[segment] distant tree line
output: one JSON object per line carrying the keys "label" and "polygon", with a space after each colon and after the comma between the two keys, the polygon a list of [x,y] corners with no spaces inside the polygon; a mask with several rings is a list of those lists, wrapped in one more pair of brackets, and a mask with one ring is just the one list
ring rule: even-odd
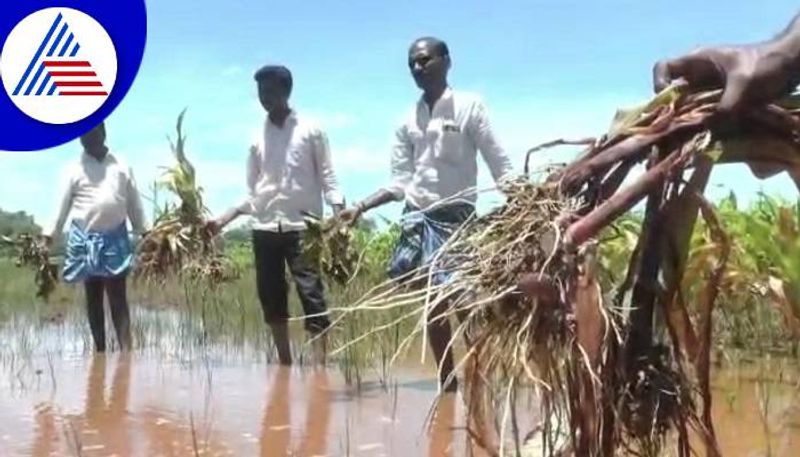
{"label": "distant tree line", "polygon": [[[9,212],[0,209],[0,236],[14,239],[19,234],[32,234],[37,235],[42,232],[42,228],[36,224],[33,216],[23,211]],[[0,242],[0,255],[5,256],[12,255],[12,247]]]}

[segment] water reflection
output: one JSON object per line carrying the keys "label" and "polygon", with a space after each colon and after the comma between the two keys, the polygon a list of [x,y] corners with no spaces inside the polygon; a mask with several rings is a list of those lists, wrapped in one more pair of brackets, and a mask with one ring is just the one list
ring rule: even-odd
{"label": "water reflection", "polygon": [[439,398],[432,417],[429,432],[430,434],[428,452],[428,457],[452,456],[453,434],[453,430],[455,418],[456,402],[456,394],[452,393],[445,393]]}
{"label": "water reflection", "polygon": [[[158,336],[157,343],[126,355],[114,353],[94,355],[84,352],[84,327],[67,324],[47,326],[24,325],[0,327],[0,359],[0,435],[13,437],[0,445],[0,456],[5,456],[5,446],[12,446],[8,456],[132,456],[259,455],[263,456],[408,455],[463,455],[464,426],[454,427],[461,397],[449,395],[441,400],[428,433],[423,426],[437,391],[434,376],[420,370],[401,373],[397,392],[388,392],[382,387],[357,391],[345,383],[337,370],[288,369],[251,363],[261,358],[237,349],[206,347],[202,351],[185,351],[186,335],[172,330],[179,326],[172,313],[141,312],[136,321],[141,324],[140,333],[146,331]],[[209,369],[206,360],[213,360]]]}
{"label": "water reflection", "polygon": [[[64,451],[64,446],[73,455],[91,455],[95,454],[127,456],[132,454],[129,436],[128,415],[127,407],[128,403],[131,365],[129,356],[120,356],[116,364],[108,401],[106,401],[106,370],[107,360],[105,355],[101,354],[92,357],[90,364],[82,413],[63,416],[57,413],[53,404],[42,403],[37,406],[35,416],[35,437],[30,453],[34,457],[47,456]],[[57,441],[62,435],[67,442],[59,446]]]}
{"label": "water reflection", "polygon": [[54,452],[53,448],[58,436],[58,429],[56,425],[52,406],[47,403],[41,403],[35,407],[35,438],[29,455],[36,457],[43,456],[49,456]]}
{"label": "water reflection", "polygon": [[[485,454],[467,444],[463,393],[442,395],[432,412],[430,408],[435,396],[435,376],[408,375],[387,391],[375,387],[359,394],[346,386],[337,371],[293,369],[234,361],[211,366],[208,373],[202,363],[185,363],[156,358],[111,354],[82,359],[53,359],[53,379],[57,380],[56,389],[51,389],[47,358],[29,363],[29,372],[43,371],[41,385],[26,381],[27,390],[13,390],[21,365],[13,369],[0,365],[0,435],[11,437],[0,446],[0,455],[45,457],[56,456],[277,456],[410,456],[453,457]],[[717,433],[724,456],[746,456],[769,452],[774,456],[793,456],[800,447],[800,391],[792,376],[765,381],[766,369],[751,376],[716,376],[713,405]],[[519,411],[536,409],[532,404],[521,404]]]}
{"label": "water reflection", "polygon": [[308,402],[304,435],[298,450],[298,455],[303,456],[310,456],[325,455],[327,448],[327,442],[330,417],[331,394],[328,383],[328,375],[326,370],[317,370],[312,376],[309,388]]}
{"label": "water reflection", "polygon": [[292,381],[296,382],[297,378],[292,377],[291,367],[278,367],[275,371],[274,379],[268,394],[268,400],[265,408],[261,431],[260,449],[262,457],[307,456],[325,455],[327,451],[327,440],[330,416],[331,395],[328,383],[328,373],[324,370],[315,370],[307,382],[308,396],[306,404],[305,425],[302,431],[302,439],[296,448],[292,448],[291,387]]}
{"label": "water reflection", "polygon": [[288,455],[291,438],[291,419],[289,383],[291,376],[291,369],[287,367],[279,367],[276,371],[274,381],[269,391],[269,398],[265,409],[262,423],[260,444],[262,457],[281,456]]}
{"label": "water reflection", "polygon": [[130,355],[122,355],[118,356],[114,370],[108,400],[106,402],[106,356],[98,355],[92,358],[89,381],[87,386],[86,403],[83,416],[87,426],[84,430],[86,435],[91,430],[96,430],[97,434],[89,439],[86,443],[97,442],[96,448],[102,451],[103,455],[118,455],[123,456],[132,454],[129,430],[127,425],[128,417],[128,407],[131,373]]}

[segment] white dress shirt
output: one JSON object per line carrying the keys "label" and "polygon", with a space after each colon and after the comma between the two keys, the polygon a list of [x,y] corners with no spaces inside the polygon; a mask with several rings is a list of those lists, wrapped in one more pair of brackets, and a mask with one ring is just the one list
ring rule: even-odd
{"label": "white dress shirt", "polygon": [[271,231],[294,231],[306,229],[304,211],[320,217],[323,212],[323,197],[329,205],[344,204],[344,199],[339,190],[336,176],[333,167],[327,138],[323,131],[308,120],[292,111],[281,128],[266,118],[263,134],[263,143],[252,148],[247,163],[247,183],[249,195],[245,202],[238,207],[241,211],[254,217],[253,229]]}
{"label": "white dress shirt", "polygon": [[[422,97],[417,103],[402,126],[396,131],[396,139],[393,145],[391,162],[392,182],[386,189],[393,193],[397,200],[404,199],[416,208],[425,209],[435,203],[477,186],[477,150],[481,154],[496,182],[505,177],[512,169],[510,161],[492,131],[485,106],[477,95],[459,91],[454,91],[448,88],[430,111]],[[476,197],[474,193],[459,199],[474,204]]]}
{"label": "white dress shirt", "polygon": [[145,220],[141,201],[132,170],[109,152],[101,161],[84,152],[79,160],[68,165],[64,172],[61,188],[58,216],[48,232],[53,238],[60,234],[70,213],[73,220],[86,230],[103,232],[115,229],[129,218],[134,232],[141,234],[144,230]]}

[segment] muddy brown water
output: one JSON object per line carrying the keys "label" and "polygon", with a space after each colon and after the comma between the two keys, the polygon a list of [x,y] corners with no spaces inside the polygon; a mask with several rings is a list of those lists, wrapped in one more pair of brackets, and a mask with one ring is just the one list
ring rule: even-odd
{"label": "muddy brown water", "polygon": [[[36,348],[22,350],[19,336],[3,330],[0,340],[0,456],[347,456],[468,456],[467,438],[464,429],[464,408],[458,395],[443,396],[434,408],[437,391],[432,370],[411,365],[402,367],[388,386],[369,380],[359,392],[346,385],[336,368],[282,368],[242,356],[187,357],[164,351],[123,354],[93,355],[64,334],[64,328],[55,326],[36,329],[47,337],[25,344]],[[724,456],[800,456],[800,406],[796,377],[787,376],[785,369],[749,369],[716,374],[714,411],[717,434]],[[58,332],[48,338],[46,332]]]}
{"label": "muddy brown water", "polygon": [[190,367],[181,363],[133,356],[110,355],[52,362],[42,361],[34,364],[40,372],[25,386],[10,373],[6,374],[0,396],[0,455],[19,456],[81,455],[86,456],[170,456],[199,454],[213,456],[434,455],[461,455],[465,436],[453,429],[460,426],[461,406],[454,396],[445,397],[439,402],[437,418],[429,430],[424,425],[436,393],[436,385],[431,378],[408,375],[388,390],[376,384],[367,384],[359,394],[347,387],[333,369],[289,369],[261,364],[219,365],[206,370],[203,366]]}

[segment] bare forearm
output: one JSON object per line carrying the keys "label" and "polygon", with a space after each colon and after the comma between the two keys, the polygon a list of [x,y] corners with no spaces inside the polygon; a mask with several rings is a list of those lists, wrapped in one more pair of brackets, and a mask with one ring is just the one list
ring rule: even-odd
{"label": "bare forearm", "polygon": [[241,209],[237,207],[233,207],[224,213],[217,221],[220,229],[224,227],[230,223],[244,213]]}
{"label": "bare forearm", "polygon": [[72,207],[72,201],[71,194],[66,193],[63,197],[59,205],[58,215],[57,215],[56,219],[46,234],[52,238],[57,237],[62,231]]}
{"label": "bare forearm", "polygon": [[141,200],[137,190],[134,190],[130,195],[130,199],[128,209],[128,216],[131,222],[131,226],[136,233],[141,234],[145,232],[146,226],[144,211]]}
{"label": "bare forearm", "polygon": [[381,189],[356,204],[359,208],[361,212],[365,212],[378,207],[395,200],[394,194],[387,190]]}

